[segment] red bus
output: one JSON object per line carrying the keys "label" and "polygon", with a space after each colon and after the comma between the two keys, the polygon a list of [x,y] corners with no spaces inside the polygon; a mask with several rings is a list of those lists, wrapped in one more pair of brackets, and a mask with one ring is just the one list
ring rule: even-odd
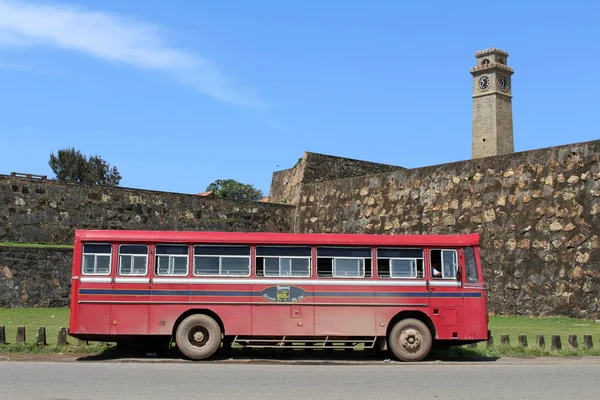
{"label": "red bus", "polygon": [[75,234],[69,335],[81,339],[123,343],[147,340],[174,341],[182,354],[188,358],[198,360],[210,357],[221,347],[230,347],[233,343],[246,347],[273,348],[287,346],[301,346],[305,348],[352,348],[359,344],[372,349],[389,350],[401,361],[418,361],[425,357],[433,346],[450,346],[485,341],[489,336],[486,296],[480,261],[479,235],[410,235],[251,233],[162,231],[77,230]]}

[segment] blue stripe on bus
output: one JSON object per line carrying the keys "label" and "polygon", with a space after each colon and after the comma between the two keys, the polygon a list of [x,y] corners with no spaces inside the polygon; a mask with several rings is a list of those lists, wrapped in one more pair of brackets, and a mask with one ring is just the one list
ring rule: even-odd
{"label": "blue stripe on bus", "polygon": [[[240,291],[215,291],[185,290],[146,290],[124,289],[115,289],[114,291],[110,289],[79,289],[79,294],[86,295],[116,295],[161,296],[198,296],[231,297],[250,296],[262,297],[264,292]],[[320,297],[372,297],[379,298],[383,297],[434,298],[478,298],[482,297],[482,292],[436,292],[432,293],[424,292],[305,292],[305,296]]]}

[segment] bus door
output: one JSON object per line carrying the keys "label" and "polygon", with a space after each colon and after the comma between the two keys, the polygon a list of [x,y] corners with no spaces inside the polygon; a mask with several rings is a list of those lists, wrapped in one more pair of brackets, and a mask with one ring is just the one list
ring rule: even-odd
{"label": "bus door", "polygon": [[429,297],[429,305],[432,317],[436,326],[445,327],[449,329],[438,329],[438,338],[450,339],[457,334],[451,327],[458,325],[464,304],[462,285],[460,277],[461,276],[460,265],[464,265],[462,252],[460,252],[456,249],[430,249],[428,260],[428,278],[427,282]]}
{"label": "bus door", "polygon": [[111,307],[110,334],[148,334],[149,303],[151,296],[150,277],[149,270],[150,250],[148,245],[134,244],[122,244],[115,247],[116,264],[115,262],[116,273],[113,280],[113,297]]}

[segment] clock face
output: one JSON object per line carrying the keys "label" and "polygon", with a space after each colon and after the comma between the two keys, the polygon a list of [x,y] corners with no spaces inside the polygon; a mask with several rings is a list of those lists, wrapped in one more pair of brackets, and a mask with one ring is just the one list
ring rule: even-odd
{"label": "clock face", "polygon": [[502,90],[504,91],[508,89],[509,85],[508,79],[504,76],[501,76],[499,80],[499,85],[501,89]]}
{"label": "clock face", "polygon": [[480,90],[484,90],[488,89],[490,84],[490,80],[488,76],[483,76],[479,78],[478,85]]}

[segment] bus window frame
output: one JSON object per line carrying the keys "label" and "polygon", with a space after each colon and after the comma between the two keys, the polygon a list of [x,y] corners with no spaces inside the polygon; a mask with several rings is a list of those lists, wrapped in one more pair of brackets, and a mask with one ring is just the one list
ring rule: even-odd
{"label": "bus window frame", "polygon": [[[373,256],[373,246],[350,246],[322,245],[320,246],[314,246],[315,252],[315,273],[314,275],[316,279],[373,279],[374,275]],[[363,260],[363,272],[362,276],[336,276],[335,269],[336,259],[356,259]],[[356,249],[364,250],[368,249],[370,254],[369,257],[332,256],[319,256],[318,252],[320,248],[335,249],[345,249],[343,250]],[[325,259],[329,258],[332,259],[332,277],[320,276],[318,274],[318,261],[320,257]],[[371,275],[367,277],[366,274],[366,264],[365,259],[371,259]]]}
{"label": "bus window frame", "polygon": [[[113,255],[114,247],[112,243],[102,242],[88,242],[82,243],[81,256],[81,262],[80,271],[83,276],[111,276],[113,268]],[[99,273],[95,272],[97,269],[97,257],[100,255],[104,256],[109,255],[109,267],[107,273]],[[110,253],[85,253],[85,245],[106,245],[110,246]],[[85,255],[94,255],[94,273],[86,273],[84,269]]]}
{"label": "bus window frame", "polygon": [[[150,269],[150,245],[145,243],[122,243],[117,245],[117,263],[116,270],[118,276],[133,277],[143,277],[148,276]],[[129,274],[125,274],[121,272],[121,246],[146,246],[146,254],[124,254],[124,255],[132,257],[132,272],[133,270],[133,257],[142,257],[142,256],[146,258],[146,272],[143,274],[135,274],[133,273]]]}
{"label": "bus window frame", "polygon": [[[195,277],[237,277],[235,278],[244,277],[250,277],[252,274],[252,268],[253,264],[252,262],[253,246],[249,245],[237,245],[207,244],[200,244],[196,243],[196,244],[191,245],[192,261],[192,275]],[[238,274],[235,275],[231,274],[222,274],[222,258],[248,258],[248,274],[244,275]],[[249,255],[215,255],[217,254],[210,255],[208,254],[196,255],[194,251],[195,247],[217,247],[230,248],[234,247],[241,248],[249,248]],[[196,274],[196,257],[203,258],[219,258],[219,274]]]}
{"label": "bus window frame", "polygon": [[[190,245],[183,243],[155,243],[154,246],[154,261],[153,270],[154,276],[159,277],[182,277],[189,276],[190,268]],[[186,270],[185,274],[163,274],[159,273],[160,264],[158,258],[159,257],[165,257],[165,256],[169,257],[169,265],[168,267],[170,270],[171,258],[181,258],[186,257]],[[184,247],[184,246],[188,248],[187,254],[160,254],[156,251],[158,246]]]}
{"label": "bus window frame", "polygon": [[[460,261],[458,249],[454,248],[429,248],[429,269],[430,279],[437,280],[461,280],[460,271]],[[455,264],[454,277],[444,277],[443,258],[443,251],[450,251],[454,252],[455,256],[454,260]],[[432,273],[433,268],[432,263],[431,251],[440,251],[440,267],[441,277],[434,277]]]}

